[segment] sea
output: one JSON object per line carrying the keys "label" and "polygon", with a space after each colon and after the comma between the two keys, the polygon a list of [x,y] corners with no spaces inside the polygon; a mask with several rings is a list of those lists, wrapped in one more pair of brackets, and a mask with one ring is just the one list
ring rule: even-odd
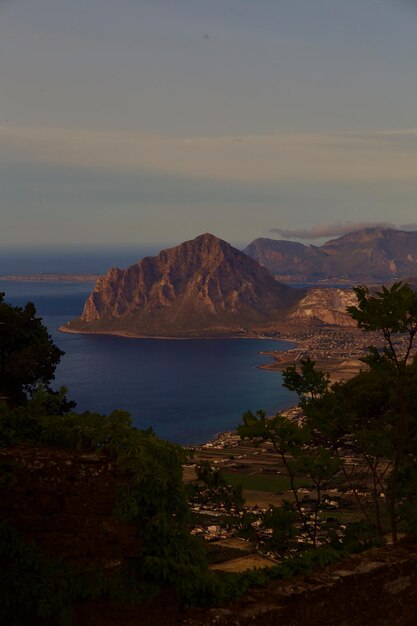
{"label": "sea", "polygon": [[[80,314],[94,282],[0,280],[0,291],[6,292],[5,301],[21,307],[29,300],[33,303],[57,346],[66,352],[57,368],[53,385],[56,389],[63,385],[68,389],[68,397],[76,402],[78,411],[96,411],[106,414],[116,409],[128,410],[136,427],[144,429],[151,427],[157,435],[172,442],[188,445],[201,444],[213,439],[219,433],[235,429],[241,422],[242,413],[263,409],[270,415],[295,403],[296,397],[282,386],[282,377],[279,372],[260,369],[260,365],[271,362],[271,357],[260,353],[288,349],[291,344],[268,339],[137,339],[106,335],[68,334],[59,331],[59,327]],[[42,272],[72,272],[81,270],[70,263],[52,264],[51,259],[42,266]],[[99,261],[84,264],[82,268],[85,272],[105,272],[105,257]],[[1,275],[12,274],[15,266],[9,262],[8,271],[1,271]],[[34,261],[28,265],[34,274],[40,266]]]}

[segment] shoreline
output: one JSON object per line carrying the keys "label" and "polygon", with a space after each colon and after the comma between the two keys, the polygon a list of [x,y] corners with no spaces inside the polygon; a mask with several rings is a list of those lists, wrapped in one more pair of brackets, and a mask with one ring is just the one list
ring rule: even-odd
{"label": "shoreline", "polygon": [[309,357],[316,362],[318,368],[328,372],[332,383],[342,380],[346,380],[357,374],[364,365],[360,360],[370,343],[375,343],[376,337],[371,337],[372,333],[365,334],[355,327],[288,325],[284,324],[278,329],[264,329],[236,333],[230,332],[199,335],[146,335],[115,330],[77,330],[62,324],[58,329],[61,332],[71,334],[85,334],[113,336],[135,339],[170,340],[181,341],[191,340],[236,339],[251,339],[290,343],[292,347],[281,350],[263,350],[258,353],[271,358],[271,362],[258,365],[259,369],[281,372],[288,367],[292,366]]}
{"label": "shoreline", "polygon": [[[98,335],[115,336],[133,339],[171,340],[180,341],[204,339],[204,340],[221,339],[245,339],[268,340],[274,341],[280,343],[291,343],[296,348],[297,342],[288,340],[284,338],[275,336],[269,336],[265,334],[256,334],[222,335],[186,336],[182,337],[164,336],[133,335],[120,331],[89,331],[75,330],[66,326],[61,326],[57,329],[61,332],[69,334],[89,334]],[[221,444],[228,445],[233,440],[240,440],[235,429],[228,431],[221,431],[205,442],[185,445],[184,447],[191,450],[222,447]],[[257,369],[264,369],[272,371],[277,371],[275,365],[277,364],[273,361],[271,363],[256,365]],[[285,414],[299,408],[295,404],[278,411]],[[269,356],[273,359],[276,352],[262,351],[257,353],[261,355]],[[285,354],[286,350],[281,352]]]}
{"label": "shoreline", "polygon": [[[356,353],[348,355],[335,351],[331,357],[324,357],[317,345],[313,348],[306,337],[297,337],[293,334],[300,334],[300,331],[284,332],[278,337],[271,337],[271,339],[293,343],[294,347],[287,350],[270,352],[266,351],[259,353],[272,358],[272,362],[259,365],[259,369],[282,372],[286,368],[297,364],[309,355],[316,363],[318,368],[323,370],[329,374],[331,384],[341,381],[345,381],[354,376],[366,365],[359,360],[359,355],[363,355],[368,345],[371,333],[364,337],[363,332],[356,329],[339,328],[340,334],[345,336],[355,344]],[[220,432],[207,442],[188,446],[187,447],[193,449],[200,449],[221,448],[226,447],[235,441],[239,440],[236,430]],[[301,418],[302,412],[297,404],[293,404],[282,409],[277,412],[292,420]],[[326,335],[326,329],[332,334],[338,332],[334,327],[327,329],[323,328],[319,329]],[[309,329],[315,337],[314,329]]]}
{"label": "shoreline", "polygon": [[[357,374],[365,365],[358,359],[349,359],[339,360],[335,358],[327,361],[316,361],[318,369],[323,370],[329,374],[330,382],[333,383],[346,380]],[[265,370],[282,372],[287,368],[296,365],[301,361],[299,360],[285,358],[285,351],[282,352],[284,358],[280,358],[274,354],[269,354],[274,360],[273,362],[260,365],[259,368]]]}
{"label": "shoreline", "polygon": [[[197,444],[192,444],[185,446],[187,449],[196,450],[202,450],[200,449],[208,450],[211,448],[221,449],[224,447],[228,447],[235,441],[241,442],[240,436],[237,434],[237,430],[232,430],[228,431],[223,431],[217,434],[211,439],[206,442]],[[297,404],[293,404],[276,412],[291,420],[302,418],[302,411]],[[275,416],[267,416],[268,420]]]}
{"label": "shoreline", "polygon": [[[74,334],[98,335],[115,336],[134,339],[189,340],[193,340],[228,339],[247,339],[268,340],[282,342],[289,342],[295,344],[295,341],[288,341],[283,338],[275,336],[270,336],[266,334],[250,334],[250,332],[244,333],[234,334],[230,332],[224,333],[215,333],[203,335],[151,335],[135,334],[125,331],[111,330],[107,331],[103,330],[78,330],[62,325],[57,328],[61,333]],[[262,352],[259,354],[271,354],[268,352]]]}
{"label": "shoreline", "polygon": [[[155,336],[131,334],[123,331],[90,331],[76,330],[63,325],[58,329],[62,332],[73,334],[89,334],[125,337],[125,338],[169,340],[222,339],[254,339],[290,343],[292,347],[281,350],[262,350],[259,354],[269,357],[272,361],[255,366],[261,370],[281,372],[289,366],[297,365],[309,355],[316,363],[318,368],[323,370],[329,374],[331,384],[351,378],[366,366],[358,359],[366,352],[367,347],[372,341],[371,333],[364,333],[356,328],[349,327],[284,325],[279,328],[259,330],[256,335],[254,331],[237,334],[218,334],[186,336]],[[218,432],[207,441],[186,445],[187,449],[206,450],[227,447],[240,439],[235,430]],[[291,419],[297,419],[301,416],[299,406],[293,404],[277,411]]]}

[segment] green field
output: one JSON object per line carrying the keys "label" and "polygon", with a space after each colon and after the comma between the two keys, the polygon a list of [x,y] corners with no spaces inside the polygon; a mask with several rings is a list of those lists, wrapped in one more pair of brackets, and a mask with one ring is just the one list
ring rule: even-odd
{"label": "green field", "polygon": [[[291,488],[290,480],[287,476],[258,474],[242,474],[226,472],[222,473],[226,481],[233,486],[241,485],[243,489],[257,491],[273,492],[273,493],[285,491]],[[309,484],[307,479],[300,478],[296,480],[296,486],[299,487]]]}

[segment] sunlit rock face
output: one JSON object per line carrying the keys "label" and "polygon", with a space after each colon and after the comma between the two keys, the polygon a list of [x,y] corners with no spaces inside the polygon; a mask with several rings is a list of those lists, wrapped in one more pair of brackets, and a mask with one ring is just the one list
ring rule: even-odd
{"label": "sunlit rock face", "polygon": [[147,335],[172,335],[220,331],[237,331],[243,327],[275,321],[285,317],[293,304],[302,297],[303,292],[288,287],[277,282],[269,271],[254,260],[222,240],[210,234],[205,234],[173,248],[162,251],[158,256],[148,257],[124,270],[112,269],[98,281],[86,303],[81,317],[68,325],[72,330],[115,331]]}
{"label": "sunlit rock face", "polygon": [[347,306],[353,306],[357,305],[357,299],[353,290],[347,290],[335,288],[315,288],[309,290],[306,296],[300,300],[295,311],[290,316],[293,321],[319,321],[325,324],[343,326],[356,326],[356,322],[350,317],[346,310]]}

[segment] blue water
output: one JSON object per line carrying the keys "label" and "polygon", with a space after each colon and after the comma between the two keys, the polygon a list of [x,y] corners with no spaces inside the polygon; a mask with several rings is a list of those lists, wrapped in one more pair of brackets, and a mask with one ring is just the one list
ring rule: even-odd
{"label": "blue water", "polygon": [[1,248],[0,253],[0,275],[4,276],[11,275],[32,275],[46,273],[77,274],[106,273],[110,267],[127,267],[145,256],[157,254],[161,248],[167,245],[140,245],[142,246],[106,247],[77,246],[67,247],[17,248]]}
{"label": "blue water", "polygon": [[260,355],[260,351],[286,349],[290,344],[271,340],[241,339],[207,339],[181,340],[135,339],[109,336],[64,334],[58,331],[58,327],[79,314],[92,287],[92,283],[30,282],[0,281],[0,290],[6,291],[6,301],[22,306],[29,300],[33,302],[57,345],[66,353],[56,371],[55,386],[65,385],[69,390],[68,396],[77,402],[77,411],[94,410],[105,413],[120,408],[130,411],[135,425],[141,428],[152,427],[158,435],[171,441],[186,444],[201,443],[214,437],[217,433],[235,428],[239,423],[243,412],[262,408],[270,414],[295,402],[295,397],[281,386],[280,373],[258,369],[259,365],[270,360],[268,356]]}

